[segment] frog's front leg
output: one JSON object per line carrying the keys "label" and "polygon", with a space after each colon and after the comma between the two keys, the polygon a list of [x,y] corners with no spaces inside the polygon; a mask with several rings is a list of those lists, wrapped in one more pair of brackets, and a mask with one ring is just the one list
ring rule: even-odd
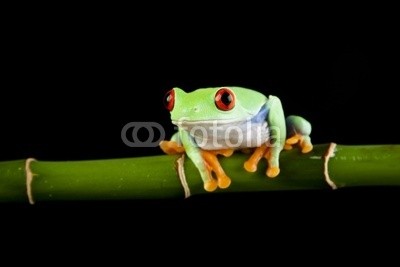
{"label": "frog's front leg", "polygon": [[286,122],[287,130],[289,138],[286,141],[285,146],[285,150],[291,150],[293,145],[297,144],[300,146],[302,153],[307,153],[311,151],[313,147],[310,136],[312,128],[310,123],[302,117],[298,116],[292,116],[294,115],[286,117]]}
{"label": "frog's front leg", "polygon": [[264,157],[267,160],[268,164],[266,175],[271,178],[275,177],[280,173],[279,162],[279,156],[282,149],[285,143],[286,135],[286,126],[284,114],[280,99],[274,96],[270,96],[269,100],[266,104],[266,110],[268,111],[267,118],[268,126],[270,134],[269,140],[266,140],[261,146],[256,148],[251,157],[244,163],[244,167],[247,171],[251,172],[255,172],[257,170],[257,166],[260,159]]}
{"label": "frog's front leg", "polygon": [[[231,180],[225,173],[220,164],[218,160],[217,155],[221,154],[225,156],[229,156],[233,154],[233,150],[211,150],[213,151],[203,150],[195,147],[191,147],[186,150],[187,154],[193,162],[199,171],[199,172],[204,184],[204,189],[209,192],[211,192],[217,189],[217,187],[222,188],[227,188],[231,184]],[[214,179],[213,173],[216,175]]]}
{"label": "frog's front leg", "polygon": [[[220,165],[216,156],[221,154],[227,157],[233,154],[233,149],[215,150],[204,150],[199,148],[188,132],[180,129],[180,139],[186,152],[188,156],[192,161],[198,170],[203,181],[205,191],[211,192],[217,189],[217,187],[226,188],[230,185],[231,181],[229,177],[225,173]],[[214,172],[216,179],[212,176]]]}
{"label": "frog's front leg", "polygon": [[215,175],[218,183],[218,187],[223,189],[228,187],[231,183],[231,179],[226,175],[218,160],[217,155],[222,155],[226,157],[230,157],[233,153],[233,149],[224,149],[222,150],[201,150],[201,153],[204,160],[206,164],[206,167],[208,171],[210,176],[213,177],[213,172]]}

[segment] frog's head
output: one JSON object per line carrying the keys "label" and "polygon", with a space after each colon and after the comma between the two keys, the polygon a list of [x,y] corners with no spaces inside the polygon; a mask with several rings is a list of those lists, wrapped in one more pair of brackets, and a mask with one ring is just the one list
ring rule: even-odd
{"label": "frog's head", "polygon": [[267,97],[256,91],[239,87],[216,87],[210,88],[199,89],[189,93],[184,92],[181,88],[174,88],[167,93],[165,97],[165,105],[171,114],[171,119],[174,124],[208,124],[216,121],[223,124],[228,123],[233,123],[247,120],[257,115],[261,108],[267,101]]}

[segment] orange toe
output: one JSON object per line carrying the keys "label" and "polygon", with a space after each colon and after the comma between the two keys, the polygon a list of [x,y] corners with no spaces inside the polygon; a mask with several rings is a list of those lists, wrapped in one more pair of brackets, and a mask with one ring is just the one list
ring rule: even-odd
{"label": "orange toe", "polygon": [[229,187],[231,183],[231,179],[227,176],[222,176],[224,177],[218,177],[218,187],[222,189],[228,188]]}
{"label": "orange toe", "polygon": [[297,143],[301,138],[302,137],[298,134],[295,134],[295,135],[286,140],[286,144],[293,145]]}
{"label": "orange toe", "polygon": [[216,180],[212,179],[210,179],[210,180],[204,183],[204,189],[208,192],[212,192],[216,190],[218,186],[218,182]]}
{"label": "orange toe", "polygon": [[313,146],[312,144],[308,144],[303,146],[302,147],[302,153],[307,153],[311,151],[312,151],[313,147]]}
{"label": "orange toe", "polygon": [[269,178],[273,178],[277,176],[278,176],[278,175],[280,172],[280,168],[278,167],[268,167],[266,174]]}
{"label": "orange toe", "polygon": [[244,165],[244,169],[248,172],[255,172],[257,169],[257,164],[256,164],[252,161],[249,160],[245,162]]}
{"label": "orange toe", "polygon": [[226,157],[230,157],[233,153],[235,151],[232,149],[228,149],[222,152],[224,153],[221,153],[222,155]]}
{"label": "orange toe", "polygon": [[291,150],[293,148],[292,145],[286,144],[284,146],[284,150]]}

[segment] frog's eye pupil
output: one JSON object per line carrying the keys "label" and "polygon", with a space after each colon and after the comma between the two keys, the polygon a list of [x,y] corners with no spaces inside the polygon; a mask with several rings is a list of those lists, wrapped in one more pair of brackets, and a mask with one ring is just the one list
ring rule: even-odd
{"label": "frog's eye pupil", "polygon": [[164,99],[164,106],[165,106],[167,110],[172,111],[174,107],[175,99],[175,91],[172,89],[165,94]]}
{"label": "frog's eye pupil", "polygon": [[232,109],[235,105],[235,97],[233,93],[230,89],[226,88],[222,88],[218,90],[215,96],[215,104],[217,108],[223,111],[228,111]]}

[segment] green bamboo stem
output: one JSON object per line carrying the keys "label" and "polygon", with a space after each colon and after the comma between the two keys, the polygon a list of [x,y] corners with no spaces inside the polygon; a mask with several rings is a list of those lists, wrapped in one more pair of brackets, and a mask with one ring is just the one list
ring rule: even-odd
{"label": "green bamboo stem", "polygon": [[[30,198],[36,202],[60,200],[95,200],[185,198],[184,190],[175,168],[177,156],[162,155],[158,156],[118,159],[83,161],[50,162],[46,161],[33,161],[28,165],[33,174],[32,181],[27,187],[26,160],[20,160],[0,162],[0,202],[6,202],[29,201],[28,192],[32,193]],[[344,187],[375,186],[400,186],[400,145],[352,146],[337,145],[335,154],[326,162],[325,158],[329,144],[315,146],[313,152],[306,154],[301,154],[297,149],[281,152],[281,173],[277,178],[271,179],[265,176],[266,163],[260,163],[258,171],[254,173],[248,173],[243,168],[243,164],[248,156],[237,152],[231,158],[221,158],[221,164],[226,172],[232,178],[232,185],[227,189],[218,189],[212,193],[285,190],[320,189],[332,189],[332,185],[327,184],[324,166],[328,166],[327,173],[335,186],[339,188]],[[206,194],[199,173],[190,160],[186,159],[184,167],[187,182],[191,195]]]}

